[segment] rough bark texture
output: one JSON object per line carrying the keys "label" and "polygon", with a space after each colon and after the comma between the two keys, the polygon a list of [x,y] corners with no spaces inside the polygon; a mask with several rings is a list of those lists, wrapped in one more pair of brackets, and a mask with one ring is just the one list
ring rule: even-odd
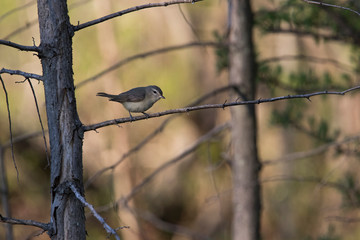
{"label": "rough bark texture", "polygon": [[41,43],[40,46],[41,50],[40,57],[43,70],[43,76],[50,143],[51,161],[51,192],[52,196],[51,215],[51,221],[53,225],[53,231],[48,233],[52,239],[85,239],[85,223],[84,210],[82,205],[69,190],[68,183],[73,181],[83,195],[82,166],[82,148],[83,132],[81,123],[78,117],[74,92],[74,86],[72,66],[72,45],[73,29],[69,21],[67,5],[65,0],[38,0],[38,11]]}
{"label": "rough bark texture", "polygon": [[[244,106],[231,108],[232,121],[233,171],[233,239],[240,240],[251,240],[260,239],[260,186],[258,181],[260,166],[257,155],[256,134],[256,121],[255,110],[253,105]],[[252,36],[252,14],[249,0],[230,0],[231,18],[230,41],[230,57],[229,83],[237,86],[237,95],[232,98],[240,96],[243,100],[249,100],[254,99],[255,93],[255,74],[256,70]]]}

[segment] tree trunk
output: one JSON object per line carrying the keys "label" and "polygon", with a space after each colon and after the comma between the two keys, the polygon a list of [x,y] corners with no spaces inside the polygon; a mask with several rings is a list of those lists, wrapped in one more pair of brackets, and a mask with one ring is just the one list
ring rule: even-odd
{"label": "tree trunk", "polygon": [[[260,209],[261,211],[259,176],[260,165],[257,154],[256,135],[256,120],[255,109],[252,105],[231,108],[232,124],[232,137],[233,159],[232,165],[233,177],[233,224],[232,228],[233,239],[240,240],[251,240],[260,239]],[[241,98],[244,100],[252,100],[255,96],[255,75],[256,71],[252,35],[252,30],[253,18],[249,0],[231,0],[230,3],[231,24],[230,29],[229,80],[230,84],[235,85],[237,93],[233,98]]]}
{"label": "tree trunk", "polygon": [[69,21],[67,5],[65,0],[52,1],[50,0],[38,0],[38,10],[41,44],[40,43],[41,52],[39,55],[43,70],[43,77],[50,143],[51,163],[51,194],[52,198],[51,209],[51,221],[54,230],[48,233],[52,239],[85,239],[85,223],[84,210],[82,205],[71,192],[68,187],[70,182],[76,185],[81,193],[83,194],[82,142],[83,138],[83,133],[82,126],[77,113],[74,90],[74,86],[72,66],[72,38],[74,34],[73,29]]}

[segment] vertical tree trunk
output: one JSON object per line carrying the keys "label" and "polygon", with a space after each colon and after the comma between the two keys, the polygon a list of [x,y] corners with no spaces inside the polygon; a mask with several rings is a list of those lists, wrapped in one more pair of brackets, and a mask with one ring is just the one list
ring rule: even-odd
{"label": "vertical tree trunk", "polygon": [[43,76],[48,124],[50,142],[51,164],[51,193],[52,197],[51,214],[51,221],[53,225],[53,231],[49,233],[52,239],[85,239],[85,219],[83,206],[69,190],[68,183],[72,181],[83,195],[82,143],[83,135],[82,125],[78,117],[75,98],[72,65],[72,38],[74,33],[69,20],[67,5],[65,0],[38,0],[38,11],[41,43],[40,46],[41,50],[40,57],[43,70]]}
{"label": "vertical tree trunk", "polygon": [[[251,240],[260,239],[260,208],[261,210],[260,195],[259,174],[260,166],[257,154],[256,137],[256,119],[254,105],[245,106],[231,108],[233,160],[232,164],[233,174],[233,239],[240,240]],[[256,71],[252,35],[252,31],[253,17],[249,0],[230,0],[231,27],[230,32],[230,49],[229,60],[230,64],[229,73],[229,80],[230,84],[235,85],[237,90],[235,98],[240,96],[244,100],[254,99],[255,93],[255,75]]]}

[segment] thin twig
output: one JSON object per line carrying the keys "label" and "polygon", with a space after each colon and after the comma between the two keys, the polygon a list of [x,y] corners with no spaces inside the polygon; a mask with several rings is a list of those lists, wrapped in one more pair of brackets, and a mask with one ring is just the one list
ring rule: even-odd
{"label": "thin twig", "polygon": [[92,26],[111,19],[117,17],[133,12],[138,11],[144,9],[158,7],[164,7],[175,4],[188,3],[193,3],[198,2],[203,0],[174,0],[172,1],[156,3],[151,3],[137,6],[133,7],[114,13],[108,15],[88,22],[74,26],[74,31],[76,31]]}
{"label": "thin twig", "polygon": [[328,90],[323,91],[306,94],[290,95],[272,98],[266,99],[262,99],[246,101],[238,101],[220,104],[209,104],[182,108],[169,110],[161,112],[150,114],[146,116],[138,116],[130,118],[130,117],[126,118],[122,118],[111,120],[106,121],[90,125],[84,126],[84,131],[96,130],[96,129],[112,125],[116,125],[120,123],[132,122],[140,120],[143,120],[156,117],[178,113],[186,113],[199,110],[206,109],[210,109],[223,108],[241,105],[247,105],[265,103],[278,101],[292,99],[297,99],[304,98],[309,100],[311,97],[321,95],[345,95],[346,93],[360,89],[360,86],[356,86],[342,91],[326,91]]}
{"label": "thin twig", "polygon": [[214,128],[201,137],[193,144],[179,155],[172,159],[166,162],[159,167],[152,173],[141,181],[138,185],[136,185],[128,195],[122,199],[125,204],[132,198],[133,198],[138,191],[145,185],[152,181],[152,180],[156,176],[161,172],[187,156],[195,150],[198,146],[207,141],[224,130],[228,128],[230,124],[226,123],[221,125]]}
{"label": "thin twig", "polygon": [[180,4],[179,3],[178,8],[184,20],[190,28],[193,33],[198,41],[200,39],[197,32],[196,32],[195,28],[191,22],[187,18],[185,15],[185,14],[182,9]]}
{"label": "thin twig", "polygon": [[9,41],[0,39],[0,45],[2,45],[9,46],[22,51],[37,52],[41,51],[40,50],[40,48],[36,46],[30,46],[22,45]]}
{"label": "thin twig", "polygon": [[43,223],[32,220],[16,219],[15,218],[3,217],[0,213],[0,222],[9,223],[9,224],[24,225],[37,227],[42,229],[46,231],[52,230],[51,229],[51,225],[47,223]]}
{"label": "thin twig", "polygon": [[314,4],[322,6],[337,8],[345,10],[350,11],[360,16],[360,12],[354,10],[350,8],[336,5],[332,4],[330,4],[322,2],[315,1],[305,0],[301,0],[303,1],[310,4]]}
{"label": "thin twig", "polygon": [[26,72],[18,70],[14,70],[2,68],[0,71],[0,74],[7,73],[5,74],[16,75],[22,76],[26,78],[30,78],[42,81],[42,76],[37,74],[31,73]]}
{"label": "thin twig", "polygon": [[9,102],[8,96],[4,82],[0,74],[0,80],[2,84],[3,89],[5,94],[7,109],[8,115],[9,127],[10,135],[11,149],[11,153],[14,166],[17,174],[17,179],[19,183],[19,173],[15,159],[14,150],[13,140],[12,129],[11,118]]}
{"label": "thin twig", "polygon": [[131,56],[121,60],[108,68],[91,77],[80,82],[74,87],[78,88],[81,87],[87,83],[96,80],[106,74],[112,71],[116,70],[120,67],[126,64],[136,60],[145,58],[153,55],[165,53],[172,51],[179,50],[192,47],[203,46],[222,46],[225,44],[221,44],[216,42],[212,42],[208,41],[210,42],[192,42],[184,44],[173,46],[161,48],[142,53]]}
{"label": "thin twig", "polygon": [[45,153],[48,164],[49,167],[50,165],[50,160],[48,151],[47,142],[45,134],[45,132],[41,117],[37,100],[35,92],[32,84],[30,79],[28,77],[27,80],[30,86],[34,99],[38,116],[41,128],[43,139],[44,141]]}
{"label": "thin twig", "polygon": [[105,221],[96,211],[92,205],[88,203],[85,199],[79,192],[76,187],[73,183],[70,183],[69,187],[75,195],[78,200],[85,206],[89,209],[95,218],[101,223],[108,234],[114,235],[115,239],[120,240],[120,238],[114,229],[109,226]]}
{"label": "thin twig", "polygon": [[138,144],[127,152],[123,154],[121,158],[116,162],[109,166],[105,167],[97,172],[87,180],[84,186],[85,189],[90,186],[91,183],[100,176],[104,173],[110,170],[114,169],[127,158],[138,151],[144,146],[152,139],[160,133],[164,129],[167,124],[172,118],[170,117],[164,121],[163,122],[160,126],[147,136]]}

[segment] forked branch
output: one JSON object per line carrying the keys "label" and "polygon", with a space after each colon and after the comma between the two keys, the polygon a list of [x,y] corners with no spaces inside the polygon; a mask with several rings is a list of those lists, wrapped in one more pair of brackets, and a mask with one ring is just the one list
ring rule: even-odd
{"label": "forked branch", "polygon": [[47,223],[43,223],[32,220],[17,219],[13,218],[3,217],[0,213],[0,222],[2,222],[10,224],[25,225],[37,227],[42,229],[45,231],[50,231],[51,229],[51,225]]}
{"label": "forked branch", "polygon": [[41,81],[43,80],[42,76],[37,74],[31,73],[26,72],[18,70],[14,70],[2,68],[0,71],[0,74],[4,74],[4,73],[12,75],[18,75],[28,79],[28,78],[35,79]]}
{"label": "forked branch", "polygon": [[15,48],[16,49],[23,51],[35,52],[39,52],[40,50],[41,49],[37,46],[30,46],[18,44],[10,41],[0,39],[0,45],[3,45]]}

